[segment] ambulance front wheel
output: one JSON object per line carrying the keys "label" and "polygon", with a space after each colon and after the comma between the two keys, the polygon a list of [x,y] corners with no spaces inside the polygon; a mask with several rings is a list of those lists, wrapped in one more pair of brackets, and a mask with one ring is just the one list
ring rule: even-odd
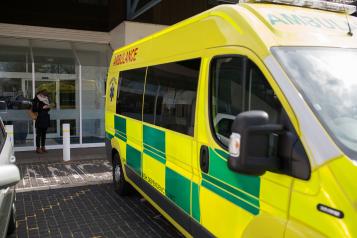
{"label": "ambulance front wheel", "polygon": [[113,183],[115,192],[122,196],[130,194],[129,193],[130,189],[130,185],[125,179],[124,175],[121,161],[118,154],[115,154],[113,157]]}

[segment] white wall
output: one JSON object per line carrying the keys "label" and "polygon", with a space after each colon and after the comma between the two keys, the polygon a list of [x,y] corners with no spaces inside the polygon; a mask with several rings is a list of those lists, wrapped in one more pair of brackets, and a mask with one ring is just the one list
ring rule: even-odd
{"label": "white wall", "polygon": [[43,27],[11,24],[0,23],[0,36],[4,36],[20,38],[33,39],[42,39],[62,41],[87,42],[85,43],[97,43],[108,44],[110,40],[110,34],[106,32],[89,31],[58,28]]}
{"label": "white wall", "polygon": [[110,45],[113,50],[114,50],[124,45],[125,45],[125,22],[123,22],[117,26],[109,33],[110,37]]}
{"label": "white wall", "polygon": [[168,26],[162,25],[124,21],[116,27],[110,32],[101,32],[58,28],[44,27],[10,24],[0,23],[0,36],[4,36],[29,39],[38,39],[62,41],[92,43],[111,44],[112,49],[116,49],[159,31],[167,27]]}
{"label": "white wall", "polygon": [[131,43],[135,41],[157,32],[167,27],[166,25],[151,24],[145,23],[132,22],[128,21],[124,21],[110,32],[110,44],[113,49],[116,49],[123,46]]}

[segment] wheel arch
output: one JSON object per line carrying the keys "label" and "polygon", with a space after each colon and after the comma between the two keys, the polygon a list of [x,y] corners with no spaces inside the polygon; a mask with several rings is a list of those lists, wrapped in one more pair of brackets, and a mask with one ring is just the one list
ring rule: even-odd
{"label": "wheel arch", "polygon": [[114,148],[112,148],[111,155],[111,161],[113,165],[114,157],[116,155],[116,153],[121,161],[121,157],[120,154],[118,150]]}
{"label": "wheel arch", "polygon": [[126,169],[125,171],[125,166],[124,166],[125,164],[122,157],[121,156],[119,150],[115,148],[112,148],[111,155],[111,162],[113,166],[114,162],[114,156],[117,154],[119,158],[123,171],[124,176],[126,180],[130,180],[129,179],[127,176]]}

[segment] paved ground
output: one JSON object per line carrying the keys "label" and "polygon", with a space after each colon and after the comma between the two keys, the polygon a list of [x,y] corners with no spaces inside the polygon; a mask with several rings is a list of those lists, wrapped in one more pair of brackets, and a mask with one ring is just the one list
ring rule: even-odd
{"label": "paved ground", "polygon": [[111,184],[101,184],[78,187],[64,188],[30,192],[25,192],[17,194],[17,233],[10,237],[60,237],[64,238],[71,237],[146,237],[183,237],[162,216],[143,199],[139,195],[135,194],[127,197],[119,197],[113,190]]}
{"label": "paved ground", "polygon": [[109,162],[105,160],[87,160],[84,161],[48,163],[43,163],[19,164],[18,167],[19,167],[22,179],[17,185],[17,192],[51,189],[67,187],[80,186],[92,184],[105,183],[112,181],[112,168]]}
{"label": "paved ground", "polygon": [[[55,149],[53,150],[48,150],[48,153],[44,153],[38,154],[33,151],[25,151],[21,152],[17,151],[15,153],[17,164],[40,163],[44,163],[63,162],[63,149]],[[98,159],[106,159],[105,151],[105,147],[96,147],[92,148],[72,148],[70,152],[71,156],[71,161],[78,161]]]}
{"label": "paved ground", "polygon": [[94,238],[115,237],[183,237],[180,233],[135,191],[132,196],[121,197],[114,192],[111,183],[112,177],[110,164],[105,160],[86,160],[84,161],[38,163],[18,163],[23,179],[17,184],[17,232],[9,237],[31,237],[59,237],[63,238],[72,237],[90,237]]}

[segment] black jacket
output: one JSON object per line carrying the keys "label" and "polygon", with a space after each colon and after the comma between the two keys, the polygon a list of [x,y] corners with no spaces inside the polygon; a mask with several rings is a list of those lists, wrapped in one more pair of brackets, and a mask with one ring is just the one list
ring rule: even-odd
{"label": "black jacket", "polygon": [[49,127],[50,123],[50,117],[49,113],[48,113],[50,109],[43,109],[43,107],[47,104],[45,104],[38,99],[37,96],[33,99],[32,111],[35,112],[39,113],[38,114],[35,124],[36,128],[46,129]]}

